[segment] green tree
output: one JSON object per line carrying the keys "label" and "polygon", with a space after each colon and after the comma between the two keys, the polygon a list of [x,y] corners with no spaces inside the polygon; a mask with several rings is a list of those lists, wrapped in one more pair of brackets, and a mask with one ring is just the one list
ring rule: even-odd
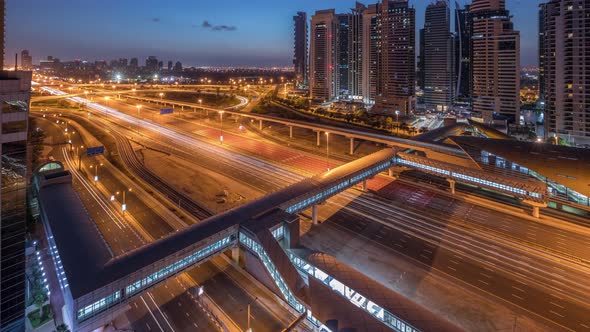
{"label": "green tree", "polygon": [[34,297],[34,304],[39,310],[40,308],[40,316],[43,317],[45,316],[45,312],[44,306],[46,299],[46,298],[45,294],[39,291],[39,292],[36,293]]}
{"label": "green tree", "polygon": [[70,332],[69,327],[65,324],[61,323],[63,324],[58,325],[54,331],[52,332]]}
{"label": "green tree", "polygon": [[387,130],[389,131],[393,131],[393,121],[392,117],[388,116],[386,119]]}

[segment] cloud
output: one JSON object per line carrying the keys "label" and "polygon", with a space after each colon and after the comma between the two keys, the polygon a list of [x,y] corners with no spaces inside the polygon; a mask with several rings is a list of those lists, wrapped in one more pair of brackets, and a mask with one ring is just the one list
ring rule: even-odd
{"label": "cloud", "polygon": [[157,23],[161,22],[161,19],[157,17],[155,17],[151,19],[152,22]]}
{"label": "cloud", "polygon": [[202,28],[209,29],[213,31],[233,31],[237,30],[237,27],[233,26],[223,25],[214,25],[209,22],[210,21],[205,20],[201,25]]}

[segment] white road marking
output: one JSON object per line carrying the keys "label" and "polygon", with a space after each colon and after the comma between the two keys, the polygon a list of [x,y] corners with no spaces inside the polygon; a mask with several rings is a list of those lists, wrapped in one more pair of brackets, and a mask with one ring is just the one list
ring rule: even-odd
{"label": "white road marking", "polygon": [[522,289],[514,286],[512,286],[512,288],[519,291],[524,293],[526,291]]}
{"label": "white road marking", "polygon": [[565,316],[560,314],[556,312],[551,310],[550,313],[552,313],[560,317],[564,318]]}
{"label": "white road marking", "polygon": [[563,307],[562,305],[552,302],[549,303],[560,308],[564,309],[564,305]]}

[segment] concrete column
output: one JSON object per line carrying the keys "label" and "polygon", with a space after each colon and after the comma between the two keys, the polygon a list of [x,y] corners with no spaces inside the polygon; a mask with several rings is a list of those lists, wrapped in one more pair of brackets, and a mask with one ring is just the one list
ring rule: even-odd
{"label": "concrete column", "polygon": [[454,194],[456,193],[455,188],[456,181],[452,179],[447,179],[447,181],[448,181],[450,185],[451,193]]}
{"label": "concrete column", "polygon": [[536,218],[540,218],[540,210],[539,206],[533,206],[532,209],[532,216]]}
{"label": "concrete column", "polygon": [[239,263],[240,254],[240,250],[239,246],[238,246],[231,248],[232,259],[234,262]]}
{"label": "concrete column", "polygon": [[262,131],[263,127],[263,121],[261,120],[259,120],[259,130]]}
{"label": "concrete column", "polygon": [[362,185],[362,191],[366,192],[367,190],[367,180],[363,180]]}
{"label": "concrete column", "polygon": [[354,138],[351,137],[350,140],[350,149],[349,154],[352,155],[354,154]]}
{"label": "concrete column", "polygon": [[181,109],[183,112],[184,110],[184,106],[182,104]]}
{"label": "concrete column", "polygon": [[318,131],[316,132],[317,136],[317,140],[316,138],[317,142],[316,144],[319,148],[321,142],[320,141],[320,132]]}
{"label": "concrete column", "polygon": [[547,207],[547,203],[543,202],[544,203],[539,202],[531,201],[524,199],[522,203],[525,205],[531,206],[532,208],[532,216],[536,218],[540,218],[540,208],[544,208]]}
{"label": "concrete column", "polygon": [[388,170],[388,175],[389,177],[393,177],[393,170],[394,169],[390,168]]}
{"label": "concrete column", "polygon": [[317,205],[313,205],[312,208],[312,223],[313,225],[317,225],[318,224],[317,215]]}
{"label": "concrete column", "polygon": [[289,136],[291,140],[293,137],[293,126],[289,126],[289,134],[291,136]]}

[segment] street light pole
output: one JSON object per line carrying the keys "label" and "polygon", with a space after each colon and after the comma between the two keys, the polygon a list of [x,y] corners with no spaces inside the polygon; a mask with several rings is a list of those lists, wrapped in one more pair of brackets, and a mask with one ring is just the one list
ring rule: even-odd
{"label": "street light pole", "polygon": [[248,328],[247,332],[252,332],[250,325],[250,321],[251,313],[250,314],[251,309],[251,305],[249,302],[247,309],[248,319],[247,324]]}
{"label": "street light pole", "polygon": [[142,107],[142,105],[137,105],[136,107],[138,111],[137,129],[137,134],[139,135],[140,119],[140,111]]}
{"label": "street light pole", "polygon": [[327,132],[325,133],[326,137],[326,163],[327,171],[330,171],[329,162],[329,132]]}
{"label": "street light pole", "polygon": [[223,115],[224,111],[221,111],[219,112],[220,116],[220,143],[223,144]]}

